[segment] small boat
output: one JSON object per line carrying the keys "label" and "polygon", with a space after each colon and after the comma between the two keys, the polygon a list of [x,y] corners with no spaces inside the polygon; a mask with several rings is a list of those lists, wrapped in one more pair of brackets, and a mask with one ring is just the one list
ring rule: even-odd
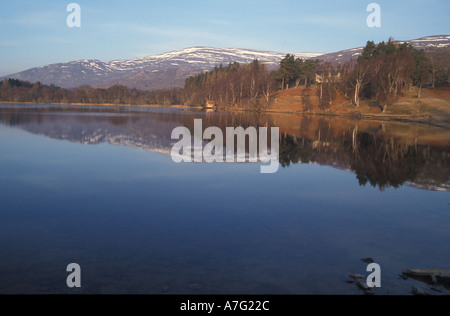
{"label": "small boat", "polygon": [[206,103],[205,107],[208,108],[214,108],[216,106],[216,102],[213,100],[207,100]]}

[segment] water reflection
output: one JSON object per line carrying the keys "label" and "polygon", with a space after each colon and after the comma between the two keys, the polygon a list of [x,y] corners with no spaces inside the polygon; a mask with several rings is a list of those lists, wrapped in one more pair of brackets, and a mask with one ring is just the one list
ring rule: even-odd
{"label": "water reflection", "polygon": [[330,120],[313,118],[307,118],[302,121],[316,121],[312,130],[313,135],[306,133],[299,136],[284,133],[280,145],[280,161],[283,166],[288,166],[292,163],[310,162],[328,165],[338,168],[353,171],[356,175],[360,185],[368,185],[377,186],[382,190],[390,186],[398,187],[405,183],[428,189],[449,190],[449,148],[445,143],[445,133],[443,132],[442,144],[435,144],[423,141],[413,134],[423,135],[425,139],[429,134],[424,134],[420,127],[414,126],[408,126],[412,135],[407,137],[396,133],[396,125],[387,123],[346,122],[350,124],[344,127],[341,120],[337,119]]}
{"label": "water reflection", "polygon": [[[428,126],[319,117],[273,114],[203,112],[190,109],[27,106],[0,106],[0,197],[2,204],[0,215],[0,293],[75,293],[66,284],[66,265],[74,261],[82,266],[82,293],[235,294],[361,294],[355,285],[346,283],[348,272],[366,273],[366,265],[360,258],[370,257],[382,266],[382,288],[376,294],[408,294],[413,280],[398,279],[404,269],[445,269],[450,267],[448,193],[412,188],[406,185],[448,190],[449,131]],[[171,140],[171,131],[178,126],[184,126],[193,131],[195,118],[202,118],[203,127],[216,126],[222,129],[229,126],[279,127],[281,168],[273,175],[261,175],[257,164],[211,163],[175,164],[168,155],[176,140]],[[385,190],[372,189],[370,184]]]}
{"label": "water reflection", "polygon": [[194,127],[194,118],[201,118],[203,122],[203,129],[214,125],[225,131],[225,127],[280,127],[280,164],[284,167],[302,163],[314,163],[354,172],[360,185],[371,185],[382,190],[391,186],[396,188],[405,184],[431,190],[450,190],[450,131],[442,128],[415,124],[355,120],[332,117],[242,112],[231,113],[205,112],[187,109],[137,108],[84,107],[26,106],[3,106],[0,110],[0,120],[3,124],[20,128],[35,134],[86,144],[106,143],[136,147],[169,155],[172,147],[176,141],[171,139],[171,131],[178,126],[187,126],[193,133]]}

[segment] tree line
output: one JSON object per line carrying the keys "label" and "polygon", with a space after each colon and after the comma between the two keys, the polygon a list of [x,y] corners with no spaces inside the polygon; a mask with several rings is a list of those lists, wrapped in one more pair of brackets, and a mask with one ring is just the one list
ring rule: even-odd
{"label": "tree line", "polygon": [[289,53],[281,60],[278,70],[270,70],[267,66],[256,59],[248,64],[231,63],[225,66],[220,65],[211,70],[187,78],[184,87],[150,92],[131,89],[121,85],[115,85],[104,89],[84,86],[74,89],[64,89],[51,85],[45,85],[38,82],[32,83],[15,79],[5,79],[0,82],[0,100],[10,102],[63,103],[153,105],[173,105],[177,104],[191,106],[204,105],[208,103],[221,107],[229,107],[266,108],[272,105],[274,96],[278,91],[305,86],[316,85],[320,108],[325,109],[331,106],[339,90],[356,107],[360,106],[361,100],[374,100],[383,112],[400,94],[411,92],[414,85],[417,89],[419,99],[423,86],[437,87],[449,85],[450,48],[431,48],[426,51],[416,49],[406,43],[399,44],[390,39],[376,44],[372,41],[368,41],[359,57],[342,64],[334,64],[322,61],[297,58]]}
{"label": "tree line", "polygon": [[268,70],[266,65],[255,59],[251,64],[240,65],[237,61],[226,66],[221,65],[208,72],[201,73],[197,75],[187,78],[184,87],[184,102],[188,105],[196,105],[201,104],[206,101],[212,101],[218,106],[233,106],[258,107],[262,101],[266,106],[270,106],[271,96],[277,89],[276,85],[275,72]]}
{"label": "tree line", "polygon": [[151,92],[134,89],[130,89],[122,85],[115,85],[108,88],[96,88],[86,85],[81,86],[75,89],[65,89],[52,85],[46,85],[39,82],[32,83],[17,79],[5,78],[0,83],[0,100],[8,102],[24,102],[47,103],[79,103],[88,104],[147,105],[154,104],[167,105],[174,104],[178,93],[176,89]]}
{"label": "tree line", "polygon": [[357,108],[360,104],[361,98],[375,101],[384,113],[387,106],[393,102],[399,94],[411,92],[413,86],[418,87],[418,95],[420,99],[422,87],[428,84],[432,87],[441,86],[447,86],[449,82],[449,70],[450,60],[449,49],[431,49],[428,53],[423,50],[417,50],[407,43],[398,44],[390,39],[387,43],[382,42],[377,45],[372,41],[367,42],[360,57],[345,64],[339,72],[342,76],[343,90]]}

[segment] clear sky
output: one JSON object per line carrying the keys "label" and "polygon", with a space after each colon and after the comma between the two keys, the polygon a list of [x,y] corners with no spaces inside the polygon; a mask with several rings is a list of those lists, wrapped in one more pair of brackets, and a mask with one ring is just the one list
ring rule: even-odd
{"label": "clear sky", "polygon": [[[0,0],[0,76],[47,64],[84,59],[98,59],[104,61],[135,58],[195,46],[211,46],[223,48],[246,48],[286,52],[330,52],[362,46],[369,40],[379,42],[392,37],[398,40],[408,40],[430,35],[450,34],[450,0],[340,0],[307,1],[299,0],[264,1],[242,0],[205,1],[187,0],[179,1],[107,0],[20,0],[10,1]],[[69,28],[66,23],[67,15],[66,6],[72,2],[78,3],[81,8],[81,27]],[[381,28],[369,28],[366,23],[369,13],[365,10],[370,2],[377,2],[381,8]]]}

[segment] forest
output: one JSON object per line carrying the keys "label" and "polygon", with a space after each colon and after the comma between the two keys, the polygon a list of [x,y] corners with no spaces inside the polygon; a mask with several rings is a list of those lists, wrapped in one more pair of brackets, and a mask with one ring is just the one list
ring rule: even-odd
{"label": "forest", "polygon": [[361,100],[371,100],[377,103],[382,113],[400,95],[411,92],[414,86],[420,99],[422,87],[448,87],[450,76],[450,48],[430,48],[426,50],[418,50],[406,43],[400,44],[391,39],[377,44],[369,40],[359,57],[342,64],[335,64],[318,60],[301,59],[289,54],[282,59],[277,70],[269,70],[266,65],[257,60],[247,64],[231,63],[225,66],[220,64],[210,71],[197,74],[186,79],[184,87],[150,92],[133,89],[120,85],[115,85],[108,88],[95,88],[87,85],[72,89],[63,89],[53,85],[46,85],[39,82],[32,83],[16,79],[6,78],[0,81],[0,101],[7,102],[62,103],[135,105],[172,105],[203,106],[207,103],[223,108],[237,107],[258,109],[269,108],[274,105],[273,98],[277,91],[306,86],[316,85],[321,109],[327,109],[332,105],[338,91],[342,92],[349,103],[356,107],[360,106]]}

